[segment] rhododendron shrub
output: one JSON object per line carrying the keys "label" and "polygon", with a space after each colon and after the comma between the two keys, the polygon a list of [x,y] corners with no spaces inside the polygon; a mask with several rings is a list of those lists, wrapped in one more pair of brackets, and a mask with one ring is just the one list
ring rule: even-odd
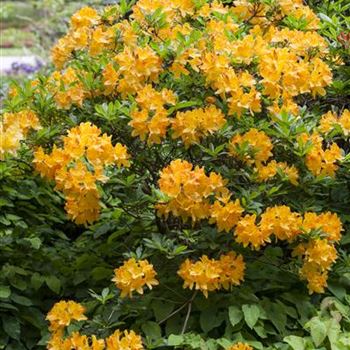
{"label": "rhododendron shrub", "polygon": [[[61,199],[54,204],[65,214],[56,243],[50,243],[49,231],[40,242],[30,241],[33,245],[53,244],[58,253],[56,267],[64,277],[52,275],[51,280],[44,279],[49,288],[60,295],[46,305],[49,327],[40,343],[51,350],[76,349],[139,349],[169,346],[194,349],[312,349],[348,349],[350,299],[345,289],[350,285],[349,257],[345,246],[349,244],[350,114],[345,105],[320,107],[319,100],[326,97],[333,80],[333,71],[342,62],[332,54],[328,42],[319,32],[320,18],[301,1],[283,0],[253,1],[159,0],[140,0],[129,5],[125,2],[98,10],[85,6],[72,16],[67,34],[58,41],[51,52],[54,69],[24,86],[14,86],[10,92],[2,119],[0,156],[5,162],[22,161],[29,167],[26,171]],[[68,241],[69,260],[63,259],[61,240]],[[323,293],[328,297],[317,312]]]}

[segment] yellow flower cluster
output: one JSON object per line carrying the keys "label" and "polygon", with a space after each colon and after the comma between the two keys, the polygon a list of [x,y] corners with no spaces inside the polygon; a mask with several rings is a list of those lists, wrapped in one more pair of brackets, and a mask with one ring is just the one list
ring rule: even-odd
{"label": "yellow flower cluster", "polygon": [[238,134],[233,137],[229,144],[230,148],[230,154],[234,156],[238,156],[240,150],[245,150],[243,160],[249,163],[260,164],[267,161],[272,155],[273,146],[270,138],[262,131],[252,128],[247,132],[243,134]]}
{"label": "yellow flower cluster", "polygon": [[117,330],[110,336],[105,339],[98,339],[94,334],[90,337],[83,335],[78,332],[74,332],[69,336],[64,339],[64,330],[73,321],[80,321],[87,320],[87,317],[84,315],[85,309],[82,305],[73,301],[60,301],[53,306],[46,318],[50,323],[51,338],[49,339],[47,349],[50,350],[139,350],[143,349],[141,337],[133,331],[123,331]]}
{"label": "yellow flower cluster", "polygon": [[139,350],[144,349],[142,342],[141,336],[137,335],[134,331],[128,331],[126,330],[122,332],[118,330],[116,330],[111,336],[106,339],[106,350]]}
{"label": "yellow flower cluster", "polygon": [[309,136],[304,134],[299,137],[304,143],[308,142],[311,143],[311,148],[308,152],[305,158],[305,163],[307,167],[314,176],[326,176],[335,177],[335,174],[339,166],[338,166],[337,162],[341,160],[343,157],[341,148],[335,143],[332,143],[329,148],[324,150],[323,141],[323,137],[316,132]]}
{"label": "yellow flower cluster", "polygon": [[345,136],[349,136],[350,134],[350,111],[346,108],[341,115],[339,117],[334,113],[330,111],[322,116],[320,122],[319,129],[321,133],[327,134],[334,130],[338,125],[342,131],[342,132]]}
{"label": "yellow flower cluster", "polygon": [[121,76],[119,80],[117,89],[123,96],[127,96],[127,94],[134,94],[140,90],[145,84],[158,81],[158,77],[162,70],[162,60],[154,51],[151,47],[145,46],[147,47],[125,47],[123,51],[116,55],[114,59],[119,66],[119,70],[118,72]]}
{"label": "yellow flower cluster", "polygon": [[88,94],[84,89],[83,85],[81,81],[78,77],[78,72],[73,68],[69,67],[62,73],[55,71],[50,77],[48,83],[48,87],[49,91],[53,94],[55,101],[58,107],[62,109],[69,109],[72,105],[76,105],[81,107],[85,98]]}
{"label": "yellow flower cluster", "polygon": [[253,350],[253,348],[247,344],[245,343],[244,343],[241,342],[237,343],[229,347],[227,350]]}
{"label": "yellow flower cluster", "polygon": [[234,251],[220,256],[219,260],[210,259],[205,255],[201,257],[199,261],[193,262],[188,259],[185,260],[180,267],[178,274],[184,281],[184,288],[199,290],[203,293],[205,297],[208,297],[208,292],[223,289],[228,290],[233,286],[238,285],[243,281],[244,277],[245,264],[241,255],[237,255]]}
{"label": "yellow flower cluster", "polygon": [[293,251],[293,256],[301,256],[303,260],[303,266],[300,270],[301,278],[307,280],[310,293],[322,293],[327,285],[328,272],[332,264],[337,259],[337,252],[335,248],[334,243],[339,241],[341,237],[342,225],[338,216],[334,213],[327,212],[319,214],[309,212],[305,213],[303,219],[300,214],[291,212],[290,208],[286,206],[274,206],[276,207],[267,208],[261,216],[259,224],[256,224],[256,215],[247,215],[238,221],[234,234],[237,242],[241,243],[245,246],[249,245],[255,249],[260,249],[260,247],[270,241],[270,236],[274,235],[277,239],[292,242],[302,233],[309,234],[313,231],[321,230],[320,239],[311,239],[306,243],[299,244]]}
{"label": "yellow flower cluster", "polygon": [[61,69],[70,58],[73,51],[81,49],[88,48],[90,55],[94,56],[106,49],[111,49],[114,41],[114,28],[102,24],[101,17],[97,12],[97,11],[89,7],[84,7],[72,16],[71,21],[71,26],[68,34],[59,40],[52,50],[52,59],[57,68]]}
{"label": "yellow flower cluster", "polygon": [[[227,99],[229,106],[229,115],[237,114],[237,116],[241,116],[244,111],[248,110],[252,113],[261,111],[261,93],[257,91],[255,85],[257,82],[248,71],[236,72],[230,65],[230,58],[225,54],[209,52],[204,51],[201,55],[200,61],[201,63],[199,66],[206,78],[207,83],[214,89],[215,93],[219,95],[223,98]],[[238,52],[242,52],[244,48],[240,47]],[[234,56],[234,53],[229,52]]]}
{"label": "yellow flower cluster", "polygon": [[244,210],[241,206],[239,199],[234,200],[236,201],[231,201],[229,195],[224,195],[214,202],[210,209],[210,216],[209,223],[216,223],[217,227],[219,231],[224,231],[229,232],[239,221]]}
{"label": "yellow flower cluster", "polygon": [[304,214],[303,223],[302,227],[305,232],[309,233],[313,230],[322,230],[326,237],[324,237],[330,241],[337,242],[341,239],[342,224],[340,218],[334,213],[328,212],[317,214],[312,212],[308,212]]}
{"label": "yellow flower cluster", "polygon": [[125,261],[123,265],[115,270],[115,276],[112,280],[121,291],[121,297],[123,298],[127,296],[132,297],[132,293],[135,291],[140,294],[143,294],[143,288],[145,285],[150,289],[152,289],[152,286],[160,284],[159,283],[156,278],[156,273],[152,265],[146,260],[137,261],[133,258],[128,259],[130,260]]}
{"label": "yellow flower cluster", "polygon": [[308,287],[310,294],[315,293],[323,293],[326,286],[327,286],[328,272],[331,266],[337,257],[337,252],[334,244],[325,239],[315,239],[305,243],[300,244],[294,249],[293,256],[301,256],[303,260],[303,265],[300,271],[301,278],[308,281]]}
{"label": "yellow flower cluster", "polygon": [[15,113],[6,113],[1,117],[0,122],[0,160],[4,160],[5,153],[15,155],[20,146],[21,141],[24,140],[27,135],[31,129],[35,130],[39,130],[41,128],[39,120],[37,116],[33,111],[29,110],[25,110]]}
{"label": "yellow flower cluster", "polygon": [[170,121],[168,118],[168,113],[165,107],[167,105],[175,105],[176,101],[176,96],[171,90],[165,89],[159,92],[153,89],[151,85],[147,85],[139,90],[136,99],[138,108],[131,112],[131,120],[129,124],[133,129],[132,136],[139,136],[141,140],[145,140],[148,136],[148,143],[160,143],[161,139],[165,137]]}
{"label": "yellow flower cluster", "polygon": [[[325,237],[330,243],[339,241],[341,236],[342,224],[338,216],[334,213],[327,212],[319,214],[309,212],[302,215],[292,211],[289,207],[284,205],[269,207],[261,214],[259,221],[255,214],[242,216],[244,210],[241,206],[239,200],[231,201],[229,192],[225,186],[225,180],[215,173],[206,176],[203,168],[193,168],[192,164],[185,161],[175,160],[161,172],[159,183],[160,189],[169,199],[166,203],[158,203],[157,208],[159,213],[166,216],[170,213],[185,220],[190,218],[194,221],[208,219],[210,223],[215,223],[219,231],[230,232],[233,228],[233,235],[236,242],[240,243],[245,247],[249,246],[253,249],[258,250],[267,243],[271,242],[272,235],[276,240],[284,240],[292,243],[302,234],[310,234],[314,231],[321,231],[321,238]],[[214,271],[212,277],[215,273],[213,260],[203,257],[200,262],[194,264],[188,260],[181,266],[179,275],[189,282],[192,271],[200,271],[201,267],[205,271]],[[209,291],[217,288],[217,281],[209,285]],[[188,283],[184,285],[192,288],[194,284]],[[198,277],[198,289],[202,277]],[[214,198],[214,204],[209,201]]]}
{"label": "yellow flower cluster", "polygon": [[172,122],[172,126],[173,132],[172,136],[174,139],[181,138],[185,146],[188,147],[194,143],[200,142],[201,138],[213,133],[223,127],[226,121],[224,116],[222,112],[213,105],[212,105],[204,109],[195,109],[190,111],[182,112],[178,112],[175,118]]}
{"label": "yellow flower cluster", "polygon": [[[265,26],[269,23],[269,19],[272,22],[281,20],[284,16],[290,15],[297,19],[303,19],[306,25],[306,29],[310,30],[318,28],[319,20],[315,13],[313,13],[309,7],[304,5],[303,4],[302,0],[279,0],[272,3],[256,2],[251,2],[247,0],[238,0],[233,2],[235,6],[233,9],[234,13],[242,19],[248,20],[253,24],[257,23]],[[268,17],[268,13],[270,13],[270,17]]]}
{"label": "yellow flower cluster", "polygon": [[88,319],[84,314],[86,310],[83,306],[73,301],[61,301],[56,303],[53,307],[48,314],[46,319],[50,322],[50,330],[54,332],[62,330],[65,327],[69,326],[72,321],[79,321]]}
{"label": "yellow flower cluster", "polygon": [[246,246],[250,245],[254,249],[260,249],[260,247],[271,241],[271,235],[274,235],[276,239],[292,242],[302,233],[309,233],[314,230],[321,230],[330,241],[339,241],[341,236],[342,224],[339,218],[335,213],[327,212],[319,214],[309,212],[305,213],[303,217],[299,214],[291,211],[288,206],[281,205],[267,208],[261,215],[259,223],[256,223],[256,215],[247,215],[238,221],[234,234],[236,241]]}
{"label": "yellow flower cluster", "polygon": [[33,160],[36,169],[42,176],[56,181],[56,188],[64,193],[66,198],[66,203],[65,208],[69,217],[73,219],[77,224],[82,224],[91,223],[99,218],[100,207],[99,200],[100,196],[97,186],[97,182],[105,183],[108,179],[104,174],[104,168],[109,165],[115,164],[119,167],[129,167],[129,156],[125,146],[118,143],[114,147],[111,142],[111,138],[105,134],[101,135],[101,130],[88,122],[73,128],[68,132],[68,136],[63,137],[63,148],[58,148],[55,146],[50,154],[45,154],[44,150],[40,147],[35,151]]}
{"label": "yellow flower cluster", "polygon": [[171,162],[170,165],[162,170],[160,175],[159,184],[160,190],[170,199],[165,203],[159,203],[156,207],[161,215],[167,216],[171,213],[175,216],[181,217],[184,221],[190,218],[195,222],[210,217],[211,208],[210,197],[215,196],[221,197],[221,195],[228,193],[225,187],[226,181],[223,180],[221,176],[213,172],[210,173],[209,176],[206,175],[204,169],[197,166],[193,169],[193,165],[189,162],[178,159]]}
{"label": "yellow flower cluster", "polygon": [[246,215],[241,219],[238,222],[234,232],[234,237],[237,242],[242,244],[245,247],[250,246],[254,249],[260,249],[260,247],[264,245],[268,242],[270,242],[270,236],[268,232],[261,229],[256,223],[256,215],[254,214],[252,215]]}
{"label": "yellow flower cluster", "polygon": [[294,185],[298,185],[299,174],[297,169],[294,165],[290,166],[285,162],[277,162],[273,160],[264,165],[259,165],[255,168],[257,180],[260,182],[268,181],[270,179],[276,176],[280,172]]}
{"label": "yellow flower cluster", "polygon": [[[282,109],[295,114],[299,111],[294,99],[297,95],[308,93],[315,95],[325,93],[324,88],[331,83],[332,76],[329,68],[322,59],[327,52],[327,43],[316,31],[319,21],[317,17],[308,6],[303,5],[302,1],[278,0],[272,4],[260,3],[252,3],[246,0],[234,1],[235,6],[225,6],[218,1],[196,4],[191,0],[140,0],[133,6],[130,20],[119,20],[118,5],[100,12],[88,7],[83,8],[72,17],[70,30],[66,36],[59,40],[52,51],[52,57],[58,69],[62,69],[71,59],[73,51],[85,50],[89,56],[104,54],[109,60],[102,60],[103,67],[101,77],[105,95],[120,93],[125,99],[130,94],[134,95],[147,84],[157,83],[161,73],[172,73],[175,78],[195,72],[203,75],[208,85],[228,103],[230,115],[240,116],[247,111],[252,114],[262,111],[262,96],[270,98],[269,108],[272,113],[279,113]],[[292,30],[277,26],[287,15],[305,22],[306,31]],[[167,62],[151,43],[159,44],[172,50],[175,54],[171,61]],[[157,11],[161,11],[163,25],[154,29],[151,18]],[[235,35],[239,29],[247,20],[253,25],[249,32],[242,35]],[[196,32],[197,39],[184,46],[178,36],[189,37]],[[257,67],[257,74],[248,73],[246,67],[252,64]],[[193,26],[193,22],[198,20],[203,27],[200,32]],[[67,99],[68,92],[62,91],[60,99]],[[161,117],[159,123],[162,129],[164,121]],[[94,94],[85,93],[84,98]]]}
{"label": "yellow flower cluster", "polygon": [[[259,64],[259,72],[263,79],[261,82],[264,87],[264,95],[268,96],[274,101],[273,112],[278,112],[283,109],[294,114],[298,112],[297,106],[293,101],[293,97],[305,93],[311,93],[315,96],[316,94],[325,95],[325,87],[329,85],[332,81],[332,76],[330,68],[318,57],[308,60],[307,59],[301,60],[299,56],[288,48],[274,48],[261,57]],[[279,99],[282,98],[282,105],[279,109]]]}
{"label": "yellow flower cluster", "polygon": [[274,160],[267,162],[272,155],[273,144],[270,138],[262,131],[253,128],[243,134],[238,134],[233,137],[229,145],[230,154],[233,156],[238,157],[249,164],[254,164],[255,166],[254,170],[256,178],[259,182],[267,181],[277,175],[279,171],[286,176],[286,177],[292,184],[297,185],[299,176],[297,168],[294,165],[290,166],[285,162],[277,162]]}

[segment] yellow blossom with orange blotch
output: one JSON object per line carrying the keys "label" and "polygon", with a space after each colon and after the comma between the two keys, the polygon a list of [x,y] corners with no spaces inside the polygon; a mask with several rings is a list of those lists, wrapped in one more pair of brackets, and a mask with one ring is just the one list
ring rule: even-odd
{"label": "yellow blossom with orange blotch", "polygon": [[226,122],[224,114],[213,105],[203,109],[202,108],[184,112],[178,112],[173,120],[171,125],[173,132],[172,136],[174,139],[181,138],[184,143],[185,147],[189,147],[191,144],[198,143],[206,136],[212,134],[222,128]]}
{"label": "yellow blossom with orange blotch", "polygon": [[140,350],[144,349],[142,342],[141,336],[137,335],[133,330],[129,331],[125,330],[125,331],[116,330],[113,334],[106,339],[106,350]]}
{"label": "yellow blossom with orange blotch", "polygon": [[233,252],[220,256],[219,260],[211,259],[204,255],[197,262],[193,262],[187,258],[181,265],[178,274],[184,281],[183,288],[199,290],[207,297],[209,292],[223,288],[227,290],[235,285],[239,285],[243,280],[244,276],[245,264],[241,255],[237,255]]}
{"label": "yellow blossom with orange blotch", "polygon": [[286,240],[290,241],[295,239],[298,235],[302,233],[302,218],[299,213],[292,212],[288,206],[283,205],[281,206],[269,207],[262,213],[261,218],[259,225],[261,230],[267,234],[265,235],[270,235],[274,234],[279,240]]}
{"label": "yellow blossom with orange blotch", "polygon": [[158,182],[161,192],[168,197],[167,201],[156,205],[159,214],[167,217],[170,213],[175,216],[181,217],[185,221],[190,218],[195,222],[210,217],[211,211],[211,205],[208,197],[215,195],[220,195],[228,192],[225,187],[226,181],[218,174],[212,172],[207,176],[203,168],[196,166],[194,169],[192,163],[178,159],[171,162],[169,166],[163,169],[160,174],[160,178]]}
{"label": "yellow blossom with orange blotch", "polygon": [[123,298],[127,296],[132,297],[132,293],[135,291],[140,294],[144,293],[143,287],[146,286],[150,289],[154,286],[160,284],[156,278],[156,273],[152,265],[146,260],[141,260],[137,261],[133,258],[128,259],[130,260],[125,261],[123,265],[114,271],[115,275],[112,281],[116,283],[117,288],[121,290],[121,297]]}
{"label": "yellow blossom with orange blotch", "polygon": [[260,228],[256,223],[256,215],[255,214],[251,215],[246,215],[238,221],[234,231],[234,238],[236,242],[241,243],[245,247],[249,246],[253,249],[258,250],[267,243],[271,242],[270,241],[270,231],[265,231]]}

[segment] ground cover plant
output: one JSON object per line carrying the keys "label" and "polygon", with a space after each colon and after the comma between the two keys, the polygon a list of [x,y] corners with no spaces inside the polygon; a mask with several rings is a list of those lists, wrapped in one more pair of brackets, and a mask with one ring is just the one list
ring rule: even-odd
{"label": "ground cover plant", "polygon": [[124,1],[98,10],[85,6],[72,16],[68,32],[56,43],[51,52],[54,67],[30,81],[12,83],[3,109],[1,130],[0,165],[0,230],[1,267],[0,282],[0,347],[4,349],[130,349],[194,349],[347,350],[350,346],[350,232],[350,136],[349,85],[347,19],[337,14],[350,9],[346,2],[332,3],[318,15],[318,4],[287,0],[246,1],[164,0],[140,0],[132,3]]}

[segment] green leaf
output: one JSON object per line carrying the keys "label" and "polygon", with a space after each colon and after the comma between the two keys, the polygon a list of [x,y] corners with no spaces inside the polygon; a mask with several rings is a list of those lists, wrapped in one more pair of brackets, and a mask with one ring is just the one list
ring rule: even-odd
{"label": "green leaf", "polygon": [[327,323],[327,336],[331,345],[335,344],[339,336],[340,331],[341,331],[339,323],[336,320],[332,318],[333,319],[329,319]]}
{"label": "green leaf", "polygon": [[305,340],[304,338],[292,335],[284,338],[283,340],[291,346],[293,350],[305,350]]}
{"label": "green leaf", "polygon": [[222,314],[218,314],[217,312],[217,308],[215,306],[214,308],[210,308],[205,310],[201,312],[200,317],[200,325],[203,331],[207,333],[208,332],[217,327],[222,323],[224,319]]}
{"label": "green leaf", "polygon": [[316,347],[317,347],[322,344],[327,335],[327,328],[325,323],[321,321],[318,317],[313,317],[308,323],[309,326],[312,339]]}
{"label": "green leaf", "polygon": [[0,286],[0,298],[8,298],[11,294],[11,290],[9,286],[2,286],[4,285]]}
{"label": "green leaf", "polygon": [[30,306],[33,305],[32,301],[28,298],[20,295],[14,294],[12,294],[11,298],[15,303],[26,306]]}
{"label": "green leaf", "polygon": [[7,316],[4,318],[2,318],[3,329],[10,337],[14,339],[19,340],[20,336],[20,324],[18,319],[12,316]]}
{"label": "green leaf", "polygon": [[108,278],[108,277],[112,276],[113,271],[112,270],[112,269],[100,266],[101,267],[97,267],[92,270],[91,275],[94,280],[97,281]]}
{"label": "green leaf", "polygon": [[173,334],[169,336],[167,342],[168,346],[178,346],[182,344],[184,339],[185,338],[181,335],[173,335]]}
{"label": "green leaf", "polygon": [[171,303],[161,300],[156,300],[152,302],[152,308],[157,322],[164,320],[173,310],[174,309],[174,305]]}
{"label": "green leaf", "polygon": [[264,308],[268,317],[279,332],[283,335],[285,334],[285,329],[287,321],[287,316],[285,311],[282,305],[277,303],[273,303],[269,302],[270,303],[266,303],[265,308]]}
{"label": "green leaf", "polygon": [[38,250],[41,246],[42,242],[38,237],[33,237],[35,238],[26,238],[25,240],[29,242],[34,249]]}
{"label": "green leaf", "polygon": [[151,339],[152,341],[159,340],[157,339],[161,338],[161,329],[159,325],[155,322],[150,321],[146,322],[141,326],[141,327],[145,335]]}
{"label": "green leaf", "polygon": [[260,310],[258,306],[253,304],[252,305],[246,304],[242,306],[242,310],[244,315],[244,318],[248,326],[252,329],[255,325],[259,318],[260,314]]}
{"label": "green leaf", "polygon": [[37,290],[41,287],[45,280],[45,278],[38,273],[36,272],[32,275],[31,280],[31,284],[34,289]]}
{"label": "green leaf", "polygon": [[55,276],[53,275],[49,275],[51,276],[46,276],[45,279],[47,285],[51,290],[57,294],[60,292],[61,285],[61,281]]}
{"label": "green leaf", "polygon": [[239,323],[242,319],[243,318],[243,314],[241,310],[236,306],[230,306],[228,311],[229,317],[230,322],[233,327]]}

